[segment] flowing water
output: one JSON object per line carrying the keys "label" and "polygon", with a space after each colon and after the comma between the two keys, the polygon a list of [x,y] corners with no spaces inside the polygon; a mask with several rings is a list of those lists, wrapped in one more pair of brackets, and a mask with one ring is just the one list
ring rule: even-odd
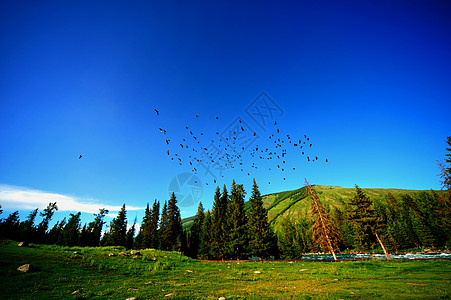
{"label": "flowing water", "polygon": [[[391,259],[451,259],[451,254],[449,253],[428,254],[416,253],[407,253],[403,254],[390,254]],[[344,254],[342,255],[337,255],[337,260],[345,260],[366,259],[386,259],[385,254]],[[328,254],[314,254],[310,255],[303,255],[301,260],[333,260],[333,256]]]}

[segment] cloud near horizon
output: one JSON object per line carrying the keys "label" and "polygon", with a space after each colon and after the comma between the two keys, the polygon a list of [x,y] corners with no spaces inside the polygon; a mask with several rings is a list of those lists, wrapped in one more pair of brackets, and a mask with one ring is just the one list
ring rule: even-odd
{"label": "cloud near horizon", "polygon": [[[0,205],[2,205],[2,209],[15,210],[23,210],[39,208],[41,210],[47,207],[50,202],[56,202],[59,211],[68,211],[88,213],[98,213],[100,208],[105,208],[112,212],[120,211],[121,206],[107,205],[103,204],[98,200],[90,198],[83,198],[37,190],[31,189],[24,187],[0,184]],[[145,207],[140,207],[126,206],[127,211],[132,210],[143,210]]]}

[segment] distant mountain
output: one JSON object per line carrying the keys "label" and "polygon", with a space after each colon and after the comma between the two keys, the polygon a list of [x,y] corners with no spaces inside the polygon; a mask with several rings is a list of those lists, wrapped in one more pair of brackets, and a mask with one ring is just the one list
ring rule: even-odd
{"label": "distant mountain", "polygon": [[[268,216],[271,226],[277,231],[280,229],[282,221],[286,218],[294,219],[300,216],[304,216],[310,208],[310,200],[306,198],[305,188],[304,187],[295,190],[269,194],[263,196],[264,207],[268,210]],[[355,192],[355,188],[347,188],[332,186],[315,185],[314,188],[324,205],[332,210],[336,208],[343,208],[350,198],[354,196]],[[402,194],[412,195],[422,192],[430,192],[430,190],[416,190],[396,189],[374,188],[361,188],[373,201],[378,200],[385,202],[385,197],[389,192],[396,197]],[[190,229],[194,220],[194,216],[182,220],[184,229]],[[436,191],[438,194],[443,195],[445,191]],[[246,202],[246,210],[249,206],[249,202]]]}

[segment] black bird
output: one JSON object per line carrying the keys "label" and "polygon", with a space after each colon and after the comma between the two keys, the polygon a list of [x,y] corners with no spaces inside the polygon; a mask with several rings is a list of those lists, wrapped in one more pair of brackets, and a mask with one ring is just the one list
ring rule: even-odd
{"label": "black bird", "polygon": [[83,158],[82,157],[82,155],[79,155],[79,159]]}
{"label": "black bird", "polygon": [[310,148],[312,145],[313,144],[310,144]]}
{"label": "black bird", "polygon": [[154,109],[157,115],[159,115],[159,111],[156,109]]}
{"label": "black bird", "polygon": [[328,161],[328,159],[326,159],[326,164]]}
{"label": "black bird", "polygon": [[277,125],[277,121],[275,121],[274,125]]}
{"label": "black bird", "polygon": [[199,117],[198,113],[197,115],[196,113],[196,117]]}

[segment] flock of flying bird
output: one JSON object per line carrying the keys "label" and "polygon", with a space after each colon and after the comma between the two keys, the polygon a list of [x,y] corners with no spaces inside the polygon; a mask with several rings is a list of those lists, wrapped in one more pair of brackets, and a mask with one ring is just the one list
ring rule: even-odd
{"label": "flock of flying bird", "polygon": [[[223,177],[222,172],[227,169],[238,169],[251,177],[251,171],[244,169],[249,166],[254,169],[261,169],[257,161],[274,161],[264,168],[270,171],[278,170],[284,172],[290,170],[295,170],[295,167],[289,167],[287,162],[288,148],[297,148],[300,153],[298,155],[304,156],[308,162],[314,162],[320,159],[316,156],[310,156],[308,152],[312,146],[310,139],[307,135],[294,139],[288,134],[282,134],[277,126],[277,121],[274,121],[274,133],[268,136],[269,144],[264,142],[264,146],[253,145],[260,136],[239,119],[238,122],[221,133],[217,131],[213,138],[207,138],[204,133],[196,134],[189,126],[185,126],[186,136],[180,141],[175,142],[170,138],[165,129],[159,128],[167,146],[166,153],[173,161],[177,161],[179,165],[190,165],[192,173],[196,174],[201,171],[200,168],[205,169],[205,174],[212,177],[212,183],[216,183],[219,177]],[[158,110],[154,109],[157,116],[161,115]],[[195,117],[200,117],[197,113]],[[216,121],[220,118],[216,116]],[[329,159],[325,159],[326,164]],[[251,158],[247,157],[248,153]],[[286,180],[285,176],[282,180]],[[268,184],[272,183],[268,180]],[[207,142],[208,145],[203,144]]]}

